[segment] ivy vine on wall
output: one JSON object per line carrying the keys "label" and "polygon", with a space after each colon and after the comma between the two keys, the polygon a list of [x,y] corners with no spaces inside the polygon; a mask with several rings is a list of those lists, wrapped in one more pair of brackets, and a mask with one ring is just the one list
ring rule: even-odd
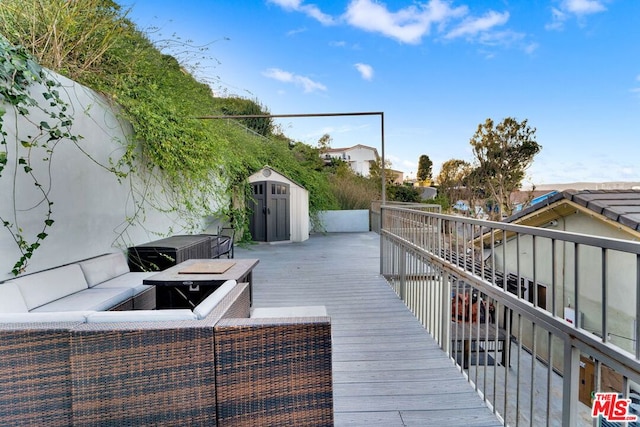
{"label": "ivy vine on wall", "polygon": [[[20,257],[13,266],[12,273],[16,275],[24,271],[35,250],[41,245],[41,241],[47,237],[47,229],[53,225],[52,207],[53,203],[49,196],[48,183],[42,182],[34,172],[36,162],[49,163],[56,145],[63,140],[78,141],[81,137],[70,132],[73,120],[67,110],[69,106],[60,98],[59,83],[51,79],[24,48],[12,45],[0,34],[0,179],[13,180],[12,186],[15,194],[18,173],[22,172],[28,179],[32,180],[38,195],[38,201],[35,206],[45,206],[40,229],[30,234],[21,227],[14,201],[13,206],[13,214],[8,217],[0,216],[1,225],[10,233],[20,252]],[[26,132],[15,130],[16,139],[10,138],[6,125],[6,114],[15,114],[16,118],[21,115],[33,128]],[[43,90],[41,94],[45,102],[37,102],[32,96],[30,90],[34,83],[39,83]],[[35,119],[31,117],[40,117],[44,120]],[[11,155],[17,156],[12,160]]]}

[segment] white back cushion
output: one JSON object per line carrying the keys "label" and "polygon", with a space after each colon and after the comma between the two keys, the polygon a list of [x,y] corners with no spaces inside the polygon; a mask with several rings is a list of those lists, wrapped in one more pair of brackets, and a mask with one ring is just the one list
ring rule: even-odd
{"label": "white back cushion", "polygon": [[98,284],[93,287],[100,288],[137,288],[143,284],[143,280],[158,272],[129,272],[114,278],[109,279]]}
{"label": "white back cushion", "polygon": [[209,296],[194,308],[193,312],[198,319],[203,319],[212,311],[214,307],[220,303],[220,302],[236,284],[236,280],[229,280],[225,282]]}
{"label": "white back cushion", "polygon": [[28,312],[28,308],[22,295],[19,289],[15,283],[8,282],[4,284],[0,284],[0,313],[13,313]]}
{"label": "white back cushion", "polygon": [[87,323],[93,323],[129,322],[160,321],[196,320],[195,314],[188,309],[168,309],[166,310],[143,310],[121,311],[113,311],[95,312],[87,316]]}
{"label": "white back cushion", "polygon": [[125,301],[133,296],[133,289],[129,288],[110,288],[100,289],[96,287],[77,292],[72,294],[32,309],[31,312],[52,312],[75,311],[95,311],[108,310]]}
{"label": "white back cushion", "polygon": [[87,260],[78,263],[80,266],[84,274],[89,287],[92,287],[96,285],[129,272],[130,270],[124,253],[119,252],[100,256]]}
{"label": "white back cushion", "polygon": [[69,265],[13,279],[6,283],[16,283],[23,296],[29,310],[71,294],[88,288],[84,275],[79,265],[75,264]]}

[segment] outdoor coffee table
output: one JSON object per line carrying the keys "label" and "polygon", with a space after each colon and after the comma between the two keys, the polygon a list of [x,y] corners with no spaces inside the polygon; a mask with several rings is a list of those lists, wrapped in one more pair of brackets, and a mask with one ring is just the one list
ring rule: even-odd
{"label": "outdoor coffee table", "polygon": [[251,298],[252,286],[252,272],[255,266],[259,263],[259,259],[189,259],[143,280],[143,284],[156,286],[156,309],[179,308],[187,308],[192,309],[213,292],[227,280],[235,280],[239,282],[248,282]]}

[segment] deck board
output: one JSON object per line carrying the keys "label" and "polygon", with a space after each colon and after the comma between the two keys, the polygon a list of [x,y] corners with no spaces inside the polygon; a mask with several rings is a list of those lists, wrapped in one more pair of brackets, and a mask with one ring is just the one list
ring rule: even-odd
{"label": "deck board", "polygon": [[253,301],[255,307],[306,305],[325,305],[331,318],[333,353],[334,407],[335,426],[498,426],[502,425],[447,356],[400,300],[379,273],[379,236],[373,233],[337,233],[313,236],[304,243],[261,244],[236,249],[235,258],[259,258],[260,262],[253,272]]}

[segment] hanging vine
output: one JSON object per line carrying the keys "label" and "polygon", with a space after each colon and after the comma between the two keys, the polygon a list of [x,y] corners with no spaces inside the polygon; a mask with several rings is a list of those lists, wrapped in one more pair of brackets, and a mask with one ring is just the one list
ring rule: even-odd
{"label": "hanging vine", "polygon": [[[117,229],[115,243],[122,247],[128,244],[130,227],[139,226],[152,235],[158,231],[146,229],[146,208],[174,218],[178,231],[201,231],[203,219],[229,221],[239,228],[247,228],[248,220],[243,206],[232,202],[245,199],[246,178],[266,164],[273,166],[310,190],[310,208],[312,212],[334,206],[327,179],[321,171],[309,167],[289,140],[271,135],[265,140],[236,127],[220,122],[197,120],[196,117],[222,112],[229,102],[215,96],[210,85],[197,80],[188,72],[192,68],[157,48],[147,35],[126,18],[128,12],[111,0],[87,0],[79,3],[62,0],[1,0],[0,19],[0,185],[9,192],[0,210],[0,220],[20,249],[20,259],[13,268],[14,275],[22,272],[54,222],[50,194],[51,157],[57,144],[73,143],[94,162],[114,173],[121,184],[131,187],[129,201],[133,208]],[[85,152],[71,131],[74,100],[66,105],[58,92],[64,89],[50,77],[58,73],[100,94],[100,102],[111,104],[128,130],[121,142],[125,153],[105,166]],[[24,177],[33,181],[38,200],[25,208],[17,205],[16,199],[26,200],[17,188],[24,188]],[[263,110],[255,101],[243,101],[231,107],[241,108],[247,113]],[[43,212],[36,227],[24,210]],[[262,125],[258,130],[268,135],[275,131]],[[13,200],[13,206],[3,206],[6,199]],[[20,118],[20,128],[12,128]],[[202,47],[196,46],[199,58]],[[172,228],[161,233],[174,233]]]}
{"label": "hanging vine", "polygon": [[[14,196],[11,218],[0,215],[2,226],[10,233],[20,252],[20,258],[13,266],[12,273],[16,275],[24,271],[34,252],[48,235],[48,228],[53,225],[52,208],[53,203],[49,197],[48,183],[42,181],[34,172],[36,168],[35,162],[41,161],[49,165],[55,146],[61,141],[66,139],[77,142],[80,137],[71,133],[72,117],[67,111],[68,105],[60,98],[59,83],[49,78],[45,72],[22,47],[13,46],[0,34],[0,179],[13,179],[11,186],[15,195],[17,178],[20,171],[32,181],[38,194],[37,201],[31,209],[44,205],[44,211],[41,224],[37,231],[30,234],[21,227]],[[6,119],[8,114],[14,114],[16,119],[20,116],[33,126],[31,136],[14,129],[15,138],[9,138]],[[44,102],[37,102],[29,90],[38,82],[43,89],[41,95]]]}

